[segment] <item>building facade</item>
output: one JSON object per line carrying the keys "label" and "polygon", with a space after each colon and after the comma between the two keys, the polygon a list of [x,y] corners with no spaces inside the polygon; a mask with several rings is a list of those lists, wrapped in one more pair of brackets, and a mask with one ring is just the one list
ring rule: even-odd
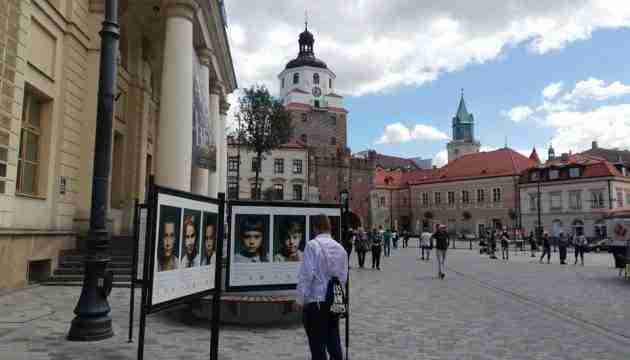
{"label": "building facade", "polygon": [[542,231],[556,237],[562,232],[573,234],[583,234],[591,240],[605,238],[609,234],[604,217],[608,211],[630,205],[630,177],[626,176],[626,168],[623,163],[613,164],[603,158],[582,153],[570,156],[565,154],[544,164],[529,168],[522,174],[520,184],[521,221],[524,231],[536,231],[540,220],[542,224]]}
{"label": "building facade", "polygon": [[[260,165],[255,153],[247,150],[244,146],[240,146],[236,142],[230,141],[228,145],[228,199],[254,199],[257,190],[262,194],[273,194],[273,200],[307,201],[309,197],[308,188],[308,155],[306,147],[298,141],[293,141],[283,145],[269,154],[264,156]],[[260,167],[258,183],[256,187],[256,170]]]}
{"label": "building facade", "polygon": [[452,120],[452,140],[447,145],[447,153],[449,163],[462,156],[467,154],[479,152],[480,144],[475,138],[474,129],[474,119],[473,115],[469,113],[466,107],[463,95],[462,93],[457,112],[455,116]]}
{"label": "building facade", "polygon": [[[0,102],[0,246],[2,250],[0,288],[13,288],[27,284],[29,272],[36,268],[49,272],[55,268],[60,250],[77,248],[77,238],[88,229],[90,215],[100,51],[100,32],[104,6],[104,0],[7,0],[0,3],[0,38],[4,51],[0,52],[0,81],[3,89]],[[135,198],[144,202],[148,177],[154,174],[156,183],[182,190],[210,194],[225,189],[226,147],[222,131],[229,106],[225,100],[236,84],[220,1],[182,0],[129,1],[121,0],[119,6],[120,42],[119,47],[117,93],[113,125],[108,224],[113,235],[112,246],[129,239],[119,236],[131,234]],[[214,172],[192,166],[193,110],[193,77],[195,60],[200,63],[209,104],[207,118],[216,146],[217,166]]]}

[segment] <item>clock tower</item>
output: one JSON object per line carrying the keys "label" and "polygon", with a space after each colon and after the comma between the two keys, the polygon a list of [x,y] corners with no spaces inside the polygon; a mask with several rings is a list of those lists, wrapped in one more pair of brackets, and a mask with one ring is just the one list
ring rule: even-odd
{"label": "clock tower", "polygon": [[455,116],[452,120],[452,140],[447,144],[448,162],[449,163],[462,156],[467,154],[479,152],[481,144],[475,139],[474,132],[474,117],[467,110],[463,95],[463,88],[457,112]]}
{"label": "clock tower", "polygon": [[294,128],[293,137],[320,153],[336,154],[340,150],[345,151],[347,144],[347,112],[344,107],[343,97],[335,93],[336,74],[325,63],[314,55],[314,38],[306,23],[305,29],[298,37],[299,51],[297,57],[286,64],[285,68],[278,76],[280,97],[285,108],[290,111]]}

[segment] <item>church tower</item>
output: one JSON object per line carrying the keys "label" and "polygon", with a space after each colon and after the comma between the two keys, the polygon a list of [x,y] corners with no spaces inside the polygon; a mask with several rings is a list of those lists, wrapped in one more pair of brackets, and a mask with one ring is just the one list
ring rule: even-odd
{"label": "church tower", "polygon": [[472,114],[468,113],[465,103],[462,89],[462,93],[456,115],[452,121],[452,140],[447,144],[448,160],[449,163],[458,158],[466,154],[479,152],[480,147],[480,143],[474,139],[474,118]]}
{"label": "church tower", "polygon": [[305,28],[298,38],[299,49],[297,57],[286,64],[285,68],[278,76],[280,97],[284,106],[292,114],[293,132],[294,138],[315,149],[320,153],[333,155],[346,150],[347,144],[347,111],[344,107],[344,98],[335,92],[335,86],[336,76],[326,63],[315,56],[314,47],[315,39],[305,22]]}

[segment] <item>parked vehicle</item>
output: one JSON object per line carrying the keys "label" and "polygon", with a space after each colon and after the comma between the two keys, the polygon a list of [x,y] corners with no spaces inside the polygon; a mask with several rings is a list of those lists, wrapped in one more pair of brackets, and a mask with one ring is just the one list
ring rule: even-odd
{"label": "parked vehicle", "polygon": [[612,230],[612,240],[607,245],[608,251],[612,254],[615,261],[615,266],[619,271],[619,275],[625,269],[627,264],[630,264],[630,207],[624,207],[612,210],[606,215],[608,226],[608,228]]}
{"label": "parked vehicle", "polygon": [[603,239],[588,244],[585,249],[585,252],[607,252],[609,247],[610,241],[610,239]]}

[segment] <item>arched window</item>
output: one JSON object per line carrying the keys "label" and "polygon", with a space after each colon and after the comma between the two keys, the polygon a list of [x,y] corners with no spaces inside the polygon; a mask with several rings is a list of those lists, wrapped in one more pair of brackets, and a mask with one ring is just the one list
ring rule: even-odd
{"label": "arched window", "polygon": [[318,73],[315,73],[313,76],[313,83],[315,84],[319,84],[319,82],[320,78]]}
{"label": "arched window", "polygon": [[299,73],[294,73],[293,76],[293,84],[298,84],[299,82]]}

